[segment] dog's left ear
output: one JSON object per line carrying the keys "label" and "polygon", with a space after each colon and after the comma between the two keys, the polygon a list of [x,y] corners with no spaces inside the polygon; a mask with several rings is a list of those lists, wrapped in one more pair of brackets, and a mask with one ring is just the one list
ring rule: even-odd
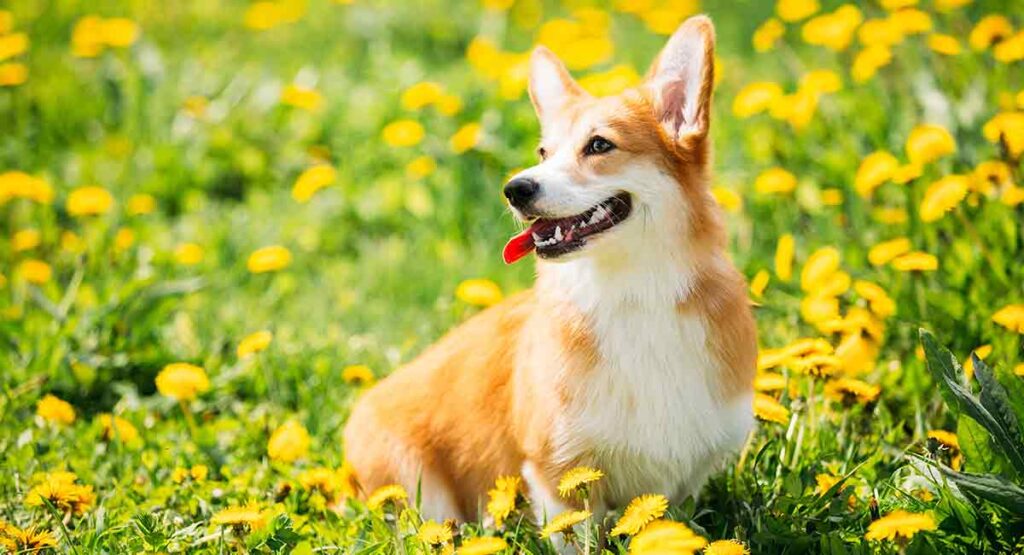
{"label": "dog's left ear", "polygon": [[713,24],[707,16],[700,15],[689,18],[677,29],[653,63],[646,77],[646,85],[652,90],[656,115],[668,133],[678,141],[687,137],[700,138],[706,136],[709,126],[712,92],[714,80],[714,50],[715,36]]}

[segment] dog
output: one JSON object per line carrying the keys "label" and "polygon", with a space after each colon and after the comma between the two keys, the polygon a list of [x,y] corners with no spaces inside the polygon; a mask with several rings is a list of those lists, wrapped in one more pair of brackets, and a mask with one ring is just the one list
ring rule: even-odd
{"label": "dog", "polygon": [[539,163],[515,175],[503,188],[512,212],[527,226],[504,247],[504,258],[509,264],[534,252],[538,260],[535,286],[475,315],[363,395],[355,405],[344,434],[345,455],[364,494],[393,482],[417,493],[423,518],[469,520],[477,517],[497,476],[520,475],[539,519],[563,512],[576,504],[557,495],[557,483],[564,472],[581,464],[601,469],[606,476],[592,488],[589,504],[596,515],[623,506],[639,494],[659,493],[676,502],[697,494],[712,473],[742,446],[753,427],[752,400],[757,348],[756,329],[744,278],[728,259],[720,211],[709,190],[710,146],[709,131],[714,68],[714,27],[706,16],[687,19],[670,38],[640,85],[614,97],[595,98],[582,90],[551,50],[537,46],[530,59],[529,94],[541,125]]}

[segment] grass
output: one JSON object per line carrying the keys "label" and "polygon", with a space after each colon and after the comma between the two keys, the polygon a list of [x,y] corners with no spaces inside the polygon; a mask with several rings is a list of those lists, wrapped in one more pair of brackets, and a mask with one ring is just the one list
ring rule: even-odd
{"label": "grass", "polygon": [[[379,379],[490,301],[456,296],[456,287],[467,278],[492,279],[505,295],[531,286],[531,265],[503,266],[499,250],[516,226],[500,201],[499,187],[513,169],[533,164],[537,125],[514,71],[545,21],[573,15],[566,5],[523,0],[507,11],[465,2],[343,4],[324,1],[136,3],[11,0],[9,34],[27,33],[28,48],[0,62],[27,67],[25,82],[0,87],[0,276],[0,552],[39,546],[65,553],[284,551],[366,553],[431,552],[416,535],[415,491],[406,510],[337,500],[345,487],[340,432],[352,403],[366,385],[343,370],[366,364]],[[959,38],[963,52],[944,56],[927,47],[929,33],[901,33],[889,63],[858,83],[858,56],[882,40],[869,34],[838,52],[802,40],[802,22],[792,23],[770,51],[754,52],[750,36],[773,12],[771,3],[750,0],[700,5],[717,23],[720,67],[714,119],[716,193],[725,205],[733,260],[750,279],[764,271],[769,281],[756,301],[763,357],[781,357],[760,388],[780,418],[764,421],[732,466],[714,476],[699,500],[671,506],[666,514],[708,540],[739,539],[754,553],[1020,553],[1021,516],[947,482],[914,455],[949,466],[960,455],[965,470],[1020,479],[971,422],[947,407],[918,347],[918,328],[932,329],[961,362],[977,348],[1011,392],[1021,390],[1023,316],[992,317],[1024,301],[1024,208],[1012,198],[1023,184],[1020,126],[986,138],[985,125],[998,113],[1024,112],[1024,71],[997,46],[973,50],[966,39],[986,14],[1003,13],[1015,29],[1023,25],[1021,1],[979,2],[944,12],[922,2],[935,30]],[[641,73],[665,39],[647,27],[642,14],[610,9],[608,29],[592,11],[581,32],[615,46],[612,56],[589,65],[593,51],[556,34],[561,53],[581,57],[580,77],[625,64]],[[952,153],[929,142],[919,176],[902,185],[885,176],[870,196],[858,193],[858,169],[868,153],[885,149],[906,169],[908,139],[921,123],[939,124],[954,141]],[[749,84],[767,80],[794,94],[803,75],[818,68],[840,76],[838,91],[776,100],[774,112],[739,117],[735,102]],[[521,500],[504,526],[462,523],[449,548],[477,535],[502,536],[515,552],[552,553]],[[157,392],[155,376],[174,361],[198,365],[209,378],[209,390],[182,402]],[[897,509],[929,516],[936,528],[896,542],[864,539],[870,523]],[[935,271],[903,271],[868,257],[877,243],[903,237],[938,263]],[[403,91],[422,81],[437,82],[462,105],[457,113],[403,106]],[[933,221],[920,207],[932,184],[949,175],[965,175],[966,191]],[[311,441],[296,457],[267,455],[271,436],[286,422],[299,422]],[[303,170],[326,162],[337,176],[304,203],[293,199],[291,188]],[[69,497],[32,494],[58,470],[71,471],[96,496]],[[251,252],[269,245],[286,246],[292,261],[280,270],[253,274],[246,266]],[[114,201],[97,215],[76,215],[71,191],[99,184]],[[418,121],[425,135],[413,146],[390,146],[381,133],[390,122]],[[262,526],[213,524],[214,514],[249,502]],[[17,170],[40,179],[55,193],[43,203],[19,197]],[[879,387],[878,397],[828,394],[841,376]],[[795,179],[775,194],[755,185],[764,169],[785,168]],[[264,351],[239,358],[238,343],[260,329],[274,336]],[[776,262],[779,239],[789,233],[796,239],[792,277]],[[449,139],[465,124],[481,124],[480,136],[455,149]],[[134,21],[138,36],[122,23],[74,28],[90,15]],[[927,437],[933,429],[960,433],[959,450]],[[46,394],[70,403],[74,419],[46,409]],[[416,177],[406,166],[425,155],[437,168]],[[131,212],[132,196],[151,195],[155,209]],[[1006,176],[981,177],[985,160],[1001,162]],[[830,347],[794,348],[799,338],[822,338]],[[865,19],[889,17],[882,7],[860,5]],[[834,350],[837,358],[808,367],[808,356]],[[186,265],[186,243],[198,244],[202,259]],[[131,429],[104,426],[105,413],[125,419]],[[291,83],[301,88],[293,106],[280,99]],[[42,533],[33,544],[4,526]],[[53,275],[35,275],[27,261],[45,262]],[[614,554],[630,549],[621,535],[606,546]],[[488,37],[504,54],[488,51],[475,37]],[[881,297],[848,280],[878,284]],[[277,23],[267,30],[246,26],[258,19]],[[614,87],[607,74],[592,86]]]}

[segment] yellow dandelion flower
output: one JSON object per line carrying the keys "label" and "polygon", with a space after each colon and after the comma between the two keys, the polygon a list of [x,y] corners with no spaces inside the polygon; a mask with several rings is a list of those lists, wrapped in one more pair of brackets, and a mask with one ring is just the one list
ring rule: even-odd
{"label": "yellow dandelion flower", "polygon": [[35,229],[26,229],[17,231],[12,237],[11,242],[11,248],[16,252],[21,252],[33,249],[40,245],[41,241],[41,235],[39,231]]}
{"label": "yellow dandelion flower", "polygon": [[273,338],[272,332],[265,330],[261,330],[248,335],[244,337],[237,347],[236,354],[238,358],[245,358],[257,353],[261,352],[268,348]]}
{"label": "yellow dandelion flower", "polygon": [[42,285],[50,281],[53,272],[51,266],[45,262],[39,260],[29,259],[20,263],[17,269],[16,274],[26,281],[33,284]]}
{"label": "yellow dandelion flower", "polygon": [[196,398],[199,393],[203,393],[209,389],[209,381],[204,369],[191,363],[175,362],[165,366],[157,376],[155,381],[157,389],[163,395],[181,401],[188,401]]}
{"label": "yellow dandelion flower", "polygon": [[[816,485],[814,493],[820,496],[825,494],[834,486],[839,483],[842,478],[843,477],[828,473],[820,473],[815,476]],[[841,489],[845,489],[844,485]]]}
{"label": "yellow dandelion flower", "polygon": [[453,152],[457,154],[461,154],[477,146],[482,136],[482,128],[481,124],[475,122],[466,124],[459,128],[456,132],[450,139],[450,146]]}
{"label": "yellow dandelion flower", "polygon": [[211,524],[223,526],[244,527],[255,529],[263,528],[267,522],[267,513],[262,510],[255,502],[250,502],[244,505],[228,507],[217,512],[211,518]]}
{"label": "yellow dandelion flower", "polygon": [[451,527],[447,522],[443,523],[438,523],[433,520],[428,520],[421,525],[417,533],[417,537],[423,542],[431,546],[436,546],[449,543],[453,538]]}
{"label": "yellow dandelion flower", "polygon": [[294,84],[289,84],[282,89],[280,100],[282,104],[310,112],[315,112],[321,109],[324,102],[324,97],[319,92],[314,89]]}
{"label": "yellow dandelion flower", "polygon": [[843,204],[844,197],[842,191],[836,188],[828,188],[821,191],[821,197],[822,203],[826,206],[839,206]]}
{"label": "yellow dandelion flower", "polygon": [[999,325],[1017,333],[1024,334],[1024,304],[1008,304],[997,311],[992,317],[992,321]]}
{"label": "yellow dandelion flower", "polygon": [[470,279],[462,281],[457,287],[455,293],[456,298],[465,303],[477,306],[491,306],[501,301],[503,297],[500,287],[494,282],[488,279]]}
{"label": "yellow dandelion flower", "polygon": [[658,494],[648,494],[636,497],[628,505],[610,533],[612,535],[634,535],[641,531],[646,525],[662,517],[668,508],[668,501],[665,496]]}
{"label": "yellow dandelion flower", "polygon": [[555,516],[541,529],[541,538],[548,538],[554,534],[561,533],[572,533],[572,528],[591,517],[591,512],[586,510],[570,510]]}
{"label": "yellow dandelion flower", "polygon": [[792,192],[796,187],[797,182],[796,178],[793,174],[782,168],[775,167],[766,170],[760,173],[755,180],[754,187],[756,192],[760,194],[783,194]]}
{"label": "yellow dandelion flower", "polygon": [[762,81],[748,84],[736,94],[732,106],[732,113],[739,118],[746,118],[768,110],[784,94],[781,86],[773,82]]}
{"label": "yellow dandelion flower", "polygon": [[929,271],[935,271],[938,267],[938,259],[933,255],[919,251],[915,251],[900,256],[892,261],[893,268],[903,272],[918,271],[922,272]]}
{"label": "yellow dandelion flower", "polygon": [[578,83],[582,88],[594,96],[601,97],[617,95],[640,82],[640,76],[632,66],[627,64],[619,64],[603,72],[592,73],[581,78]]}
{"label": "yellow dandelion flower", "polygon": [[952,35],[935,33],[928,36],[927,43],[928,47],[933,51],[939,54],[947,56],[955,56],[962,53],[962,46],[958,38]]}
{"label": "yellow dandelion flower", "polygon": [[868,47],[879,46],[887,48],[902,42],[904,38],[904,34],[898,22],[892,16],[885,18],[872,18],[865,21],[857,31],[858,38],[861,43]]}
{"label": "yellow dandelion flower", "polygon": [[329,500],[333,501],[351,496],[354,492],[349,471],[345,466],[337,470],[324,467],[319,467],[306,470],[301,473],[299,477],[300,484],[306,491],[317,491]]}
{"label": "yellow dandelion flower", "polygon": [[342,371],[342,378],[346,383],[358,385],[363,387],[367,387],[371,385],[375,382],[375,377],[373,371],[369,366],[360,364],[346,366]]}
{"label": "yellow dandelion flower", "polygon": [[260,248],[251,253],[247,261],[247,267],[250,272],[256,274],[277,271],[285,268],[289,266],[292,260],[292,256],[290,251],[286,247],[278,245],[273,245]]}
{"label": "yellow dandelion flower", "polygon": [[885,9],[891,11],[901,10],[918,4],[918,0],[879,0],[879,4]]}
{"label": "yellow dandelion flower", "polygon": [[6,548],[13,553],[33,553],[42,552],[48,550],[55,550],[58,546],[57,541],[50,531],[38,529],[34,526],[24,529],[20,529],[11,525],[5,532],[0,527],[0,545]]}
{"label": "yellow dandelion flower", "polygon": [[931,17],[928,13],[918,9],[901,9],[890,14],[889,19],[890,23],[896,26],[902,34],[909,35],[926,33],[932,30],[933,24]]}
{"label": "yellow dandelion flower", "polygon": [[605,475],[601,470],[585,466],[579,466],[569,470],[562,475],[557,488],[560,496],[566,497],[575,492],[581,488],[599,480]]}
{"label": "yellow dandelion flower", "polygon": [[870,198],[875,189],[892,178],[893,174],[899,167],[899,162],[892,154],[884,150],[880,150],[873,153],[864,158],[859,166],[854,179],[854,187],[858,194],[865,198]]}
{"label": "yellow dandelion flower", "polygon": [[170,477],[171,481],[177,484],[183,483],[188,477],[188,469],[181,467],[177,467],[172,470]]}
{"label": "yellow dandelion flower", "polygon": [[977,165],[972,173],[972,181],[971,186],[972,190],[983,194],[990,195],[993,191],[993,187],[1001,187],[1012,186],[1012,173],[1010,167],[1005,162],[997,160],[990,160],[981,162]]}
{"label": "yellow dandelion flower", "polygon": [[817,0],[777,0],[775,8],[776,13],[781,20],[787,22],[794,22],[806,19],[820,10],[820,6]]}
{"label": "yellow dandelion flower", "polygon": [[970,184],[969,177],[962,175],[950,175],[940,179],[929,186],[924,195],[919,208],[919,214],[922,222],[933,222],[939,220],[948,212],[956,208],[967,195]]}
{"label": "yellow dandelion flower", "polygon": [[889,225],[897,225],[906,223],[909,219],[907,212],[903,208],[883,207],[872,209],[872,218],[876,220],[877,222]]}
{"label": "yellow dandelion flower", "polygon": [[821,46],[837,52],[846,50],[852,41],[855,31],[864,18],[861,12],[855,5],[847,4],[840,7],[833,12],[817,16],[804,23],[801,29],[802,39],[808,44]]}
{"label": "yellow dandelion flower", "polygon": [[1016,158],[1024,154],[1024,110],[1015,112],[1001,112],[984,124],[982,131],[984,137],[989,141],[995,143],[1005,143],[1010,155]]}
{"label": "yellow dandelion flower", "polygon": [[868,531],[865,535],[865,539],[875,541],[885,540],[893,541],[899,538],[911,538],[919,532],[935,530],[937,526],[933,518],[927,514],[916,514],[900,510],[896,510],[873,522],[868,526]]}
{"label": "yellow dandelion flower", "polygon": [[908,252],[912,249],[912,245],[909,239],[905,237],[901,237],[882,242],[872,246],[868,253],[868,260],[874,266],[883,266],[899,256]]}
{"label": "yellow dandelion flower", "polygon": [[799,84],[799,88],[817,94],[826,94],[838,92],[842,87],[842,80],[838,73],[831,70],[821,69],[807,72],[800,79]]}
{"label": "yellow dandelion flower", "polygon": [[707,545],[707,539],[697,535],[688,527],[684,524],[666,520],[659,520],[649,524],[630,541],[629,555],[653,555],[664,554],[683,555],[696,553]]}
{"label": "yellow dandelion flower", "polygon": [[47,394],[37,402],[36,414],[46,421],[62,425],[69,425],[75,422],[76,417],[76,413],[73,407],[68,403],[51,394]]}
{"label": "yellow dandelion flower", "polygon": [[504,476],[496,479],[495,487],[488,491],[488,495],[489,499],[486,506],[487,513],[494,519],[496,528],[501,528],[505,520],[512,512],[515,508],[516,500],[519,494],[521,481],[520,477]]}
{"label": "yellow dandelion flower", "polygon": [[1009,63],[1024,60],[1024,30],[1019,32],[997,44],[993,50],[993,57],[998,61],[1004,63]]}
{"label": "yellow dandelion flower", "polygon": [[755,393],[753,401],[753,410],[756,417],[764,421],[778,423],[783,425],[788,424],[790,416],[789,410],[774,398],[768,395],[761,393]]}
{"label": "yellow dandelion flower", "polygon": [[839,378],[826,383],[824,390],[826,397],[836,401],[851,404],[854,402],[865,404],[870,403],[876,400],[880,394],[881,390],[879,386],[871,384],[852,378]]}
{"label": "yellow dandelion flower", "polygon": [[204,251],[202,247],[194,243],[183,243],[176,246],[173,253],[173,257],[177,263],[186,266],[191,266],[199,264],[204,259]]}
{"label": "yellow dandelion flower", "polygon": [[463,541],[461,546],[456,551],[456,555],[492,555],[508,549],[508,545],[502,538],[496,537],[478,537]]}
{"label": "yellow dandelion flower", "polygon": [[872,311],[880,318],[887,318],[895,313],[897,308],[895,302],[886,292],[882,287],[877,284],[863,280],[857,280],[853,285],[854,289],[858,295],[867,300]]}
{"label": "yellow dandelion flower", "polygon": [[110,192],[103,188],[98,186],[85,186],[74,189],[69,195],[66,202],[66,208],[69,214],[73,216],[87,216],[104,214],[110,210],[114,203],[114,199]]}
{"label": "yellow dandelion flower", "polygon": [[738,213],[742,208],[742,198],[739,194],[732,190],[721,186],[714,186],[711,191],[713,196],[718,204],[726,211],[732,213]]}
{"label": "yellow dandelion flower", "polygon": [[397,504],[403,502],[407,499],[407,494],[404,488],[399,485],[394,484],[382,486],[371,493],[366,502],[367,507],[372,510],[377,510],[383,507],[387,503]]}
{"label": "yellow dandelion flower", "polygon": [[115,48],[125,48],[135,43],[140,35],[140,30],[137,24],[130,19],[117,17],[102,20],[101,31],[103,41],[107,46]]}
{"label": "yellow dandelion flower", "polygon": [[837,298],[829,296],[810,294],[801,300],[800,309],[800,313],[803,320],[809,323],[820,326],[839,317],[839,302]]}
{"label": "yellow dandelion flower", "polygon": [[752,41],[755,51],[760,52],[767,52],[774,48],[775,46],[785,33],[785,27],[781,21],[775,18],[769,18],[758,27],[753,34]]}
{"label": "yellow dandelion flower", "polygon": [[0,87],[11,87],[23,84],[28,80],[28,67],[24,64],[16,62],[0,63]]}
{"label": "yellow dandelion flower", "polygon": [[0,35],[0,62],[20,55],[26,52],[29,47],[29,38],[25,33],[20,32],[3,35]]}
{"label": "yellow dandelion flower", "polygon": [[105,442],[115,439],[119,440],[123,443],[132,443],[140,437],[138,431],[132,423],[120,417],[109,414],[101,414],[96,417],[101,429],[101,436]]}
{"label": "yellow dandelion flower", "polygon": [[[436,103],[437,109],[442,115],[449,116],[455,116],[462,108],[462,102],[461,98],[453,94],[445,94],[440,97]],[[516,96],[518,99],[518,94]]]}
{"label": "yellow dandelion flower", "polygon": [[911,164],[924,165],[956,151],[956,143],[950,132],[941,126],[932,124],[923,124],[915,127],[911,132],[907,140],[905,148]]}
{"label": "yellow dandelion flower", "polygon": [[114,239],[114,247],[116,251],[123,251],[128,249],[135,243],[135,235],[133,230],[125,228],[121,228],[116,233]]}
{"label": "yellow dandelion flower", "polygon": [[156,207],[156,200],[152,195],[146,194],[135,194],[130,197],[127,203],[127,210],[130,215],[145,215],[153,212]]}
{"label": "yellow dandelion flower", "polygon": [[787,382],[786,378],[781,374],[770,372],[759,372],[755,378],[754,383],[754,390],[761,392],[774,392],[783,390],[786,386]]}
{"label": "yellow dandelion flower", "polygon": [[421,142],[425,134],[425,130],[421,124],[413,120],[406,119],[393,122],[384,127],[382,133],[382,137],[385,143],[392,147],[409,147],[414,146]]}
{"label": "yellow dandelion flower", "polygon": [[[978,347],[970,352],[980,359],[985,360],[989,354],[990,355],[993,350],[993,345],[987,344]],[[969,379],[973,378],[974,372],[974,365],[972,356],[969,355],[962,364],[965,375]]]}
{"label": "yellow dandelion flower", "polygon": [[731,539],[721,540],[712,542],[705,547],[703,554],[706,555],[748,555],[751,553],[741,541]]}
{"label": "yellow dandelion flower", "polygon": [[953,449],[960,449],[960,445],[957,436],[951,432],[943,430],[931,430],[927,432],[927,437],[934,440],[945,447]]}
{"label": "yellow dandelion flower", "polygon": [[95,502],[95,494],[91,485],[76,484],[77,476],[69,472],[57,472],[44,475],[37,485],[33,486],[25,496],[25,505],[30,508],[43,507],[49,502],[60,511],[80,515],[93,506]]}
{"label": "yellow dandelion flower", "polygon": [[820,288],[830,277],[838,271],[841,257],[839,251],[834,247],[822,247],[814,252],[805,263],[801,272],[801,288],[805,291],[810,292],[814,292]]}
{"label": "yellow dandelion flower", "polygon": [[294,184],[291,193],[294,200],[301,203],[306,203],[319,191],[324,188],[333,184],[337,179],[337,172],[334,167],[326,164],[317,164],[305,170],[299,175]]}
{"label": "yellow dandelion flower", "polygon": [[311,443],[311,439],[307,430],[302,424],[294,420],[290,420],[277,428],[272,434],[267,445],[267,452],[271,460],[289,463],[306,456]]}
{"label": "yellow dandelion flower", "polygon": [[429,176],[436,170],[437,166],[436,161],[430,156],[423,155],[412,160],[406,167],[406,174],[413,179],[420,179]]}
{"label": "yellow dandelion flower", "polygon": [[774,268],[776,276],[783,282],[788,282],[792,276],[792,269],[795,252],[795,242],[794,238],[791,234],[787,233],[779,237],[774,258]]}
{"label": "yellow dandelion flower", "polygon": [[888,46],[874,45],[867,47],[859,53],[855,57],[851,70],[851,76],[854,81],[858,83],[862,83],[868,81],[876,74],[879,69],[888,65],[892,59],[892,53]]}
{"label": "yellow dandelion flower", "polygon": [[765,270],[759,270],[750,283],[750,291],[752,296],[756,298],[762,298],[764,291],[770,280],[770,274]]}
{"label": "yellow dandelion flower", "polygon": [[406,89],[401,96],[401,104],[404,109],[409,110],[417,110],[438,102],[444,93],[443,87],[439,83],[424,81],[416,84]]}
{"label": "yellow dandelion flower", "polygon": [[994,45],[1007,38],[1013,34],[1013,28],[1012,24],[1008,18],[1002,15],[994,14],[983,17],[977,23],[970,33],[968,41],[972,49],[979,51],[984,50]]}

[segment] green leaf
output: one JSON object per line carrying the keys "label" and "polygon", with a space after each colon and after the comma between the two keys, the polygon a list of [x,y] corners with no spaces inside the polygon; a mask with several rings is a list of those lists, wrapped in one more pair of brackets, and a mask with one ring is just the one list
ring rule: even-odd
{"label": "green leaf", "polygon": [[952,382],[960,384],[964,384],[964,373],[959,363],[949,350],[939,345],[931,332],[921,328],[919,331],[921,343],[925,352],[927,367],[939,386],[941,394],[948,408],[955,414],[960,413],[960,401],[950,388],[948,384]]}
{"label": "green leaf", "polygon": [[935,341],[934,335],[921,328],[920,332],[929,370],[940,384],[940,390],[948,405],[958,414],[963,413],[977,421],[992,437],[998,447],[1009,460],[1012,468],[1019,474],[1024,474],[1024,453],[1020,448],[1020,435],[1015,437],[974,397],[964,381],[962,369],[953,354]]}
{"label": "green leaf", "polygon": [[981,472],[998,473],[1003,467],[1000,460],[999,453],[993,450],[990,443],[990,437],[983,427],[970,417],[962,416],[957,421],[957,435],[962,453],[965,459],[965,469],[972,471]]}
{"label": "green leaf", "polygon": [[[992,371],[975,353],[971,354],[976,376],[981,386],[980,399],[982,404],[997,421],[1005,432],[1008,442],[1007,447],[1015,452],[1016,457],[1010,456],[1011,461],[1018,460],[1024,463],[1024,441],[1023,443],[1020,423],[1012,407],[1006,390],[998,380]],[[1024,475],[1024,465],[1016,467],[1018,473]]]}
{"label": "green leaf", "polygon": [[971,493],[986,500],[1001,506],[1017,514],[1024,514],[1024,489],[1004,478],[994,475],[975,474],[958,472],[941,465],[936,465],[939,470],[957,484],[960,489]]}
{"label": "green leaf", "polygon": [[1010,371],[1006,366],[995,369],[996,377],[1006,390],[1010,404],[1016,415],[1019,422],[1024,422],[1024,379]]}

